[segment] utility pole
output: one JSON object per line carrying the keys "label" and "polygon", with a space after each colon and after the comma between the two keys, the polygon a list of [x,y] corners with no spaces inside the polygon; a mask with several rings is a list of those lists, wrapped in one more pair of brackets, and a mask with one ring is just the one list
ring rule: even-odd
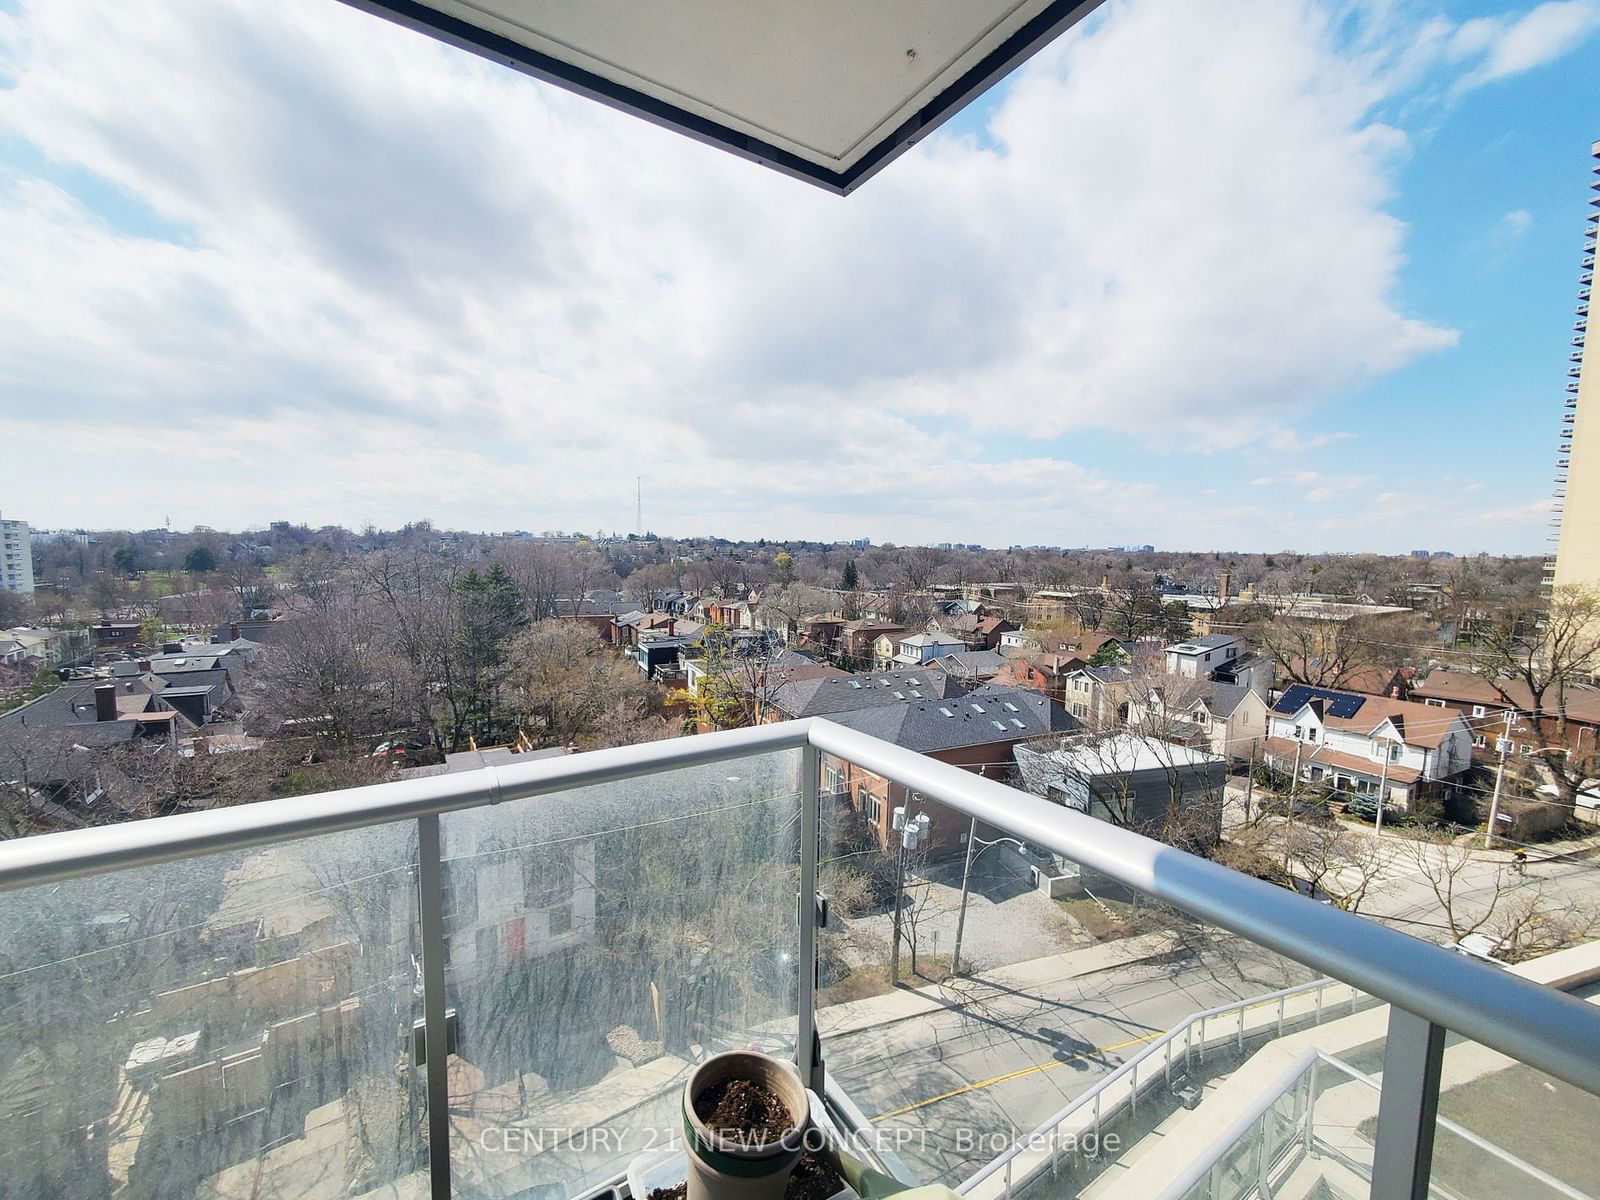
{"label": "utility pole", "polygon": [[1511,730],[1514,718],[1514,712],[1508,709],[1505,714],[1505,732],[1499,743],[1499,757],[1484,844],[1485,849],[1492,848],[1498,820],[1500,799],[1508,748],[1511,742]]}
{"label": "utility pole", "polygon": [[970,823],[962,881],[961,896],[952,957],[952,974],[959,974],[961,970],[960,957],[966,911],[969,893],[971,871],[976,849],[977,818],[973,817]]}
{"label": "utility pole", "polygon": [[1254,771],[1256,763],[1257,745],[1256,741],[1252,739],[1245,798],[1245,823],[1249,823],[1251,817],[1253,801]]}
{"label": "utility pole", "polygon": [[1375,822],[1375,836],[1381,837],[1384,808],[1387,795],[1387,777],[1389,768],[1391,745],[1390,739],[1385,738],[1384,743],[1384,757],[1382,765]]}
{"label": "utility pole", "polygon": [[976,838],[977,818],[972,818],[969,832],[966,859],[963,873],[962,890],[952,958],[952,975],[960,972],[960,955],[966,914],[970,892],[970,875],[975,858],[989,847],[1004,843],[1011,843],[1021,852],[1024,843],[1015,838],[1005,837],[983,842]]}
{"label": "utility pole", "polygon": [[1284,871],[1292,878],[1292,872],[1290,868],[1291,856],[1293,809],[1299,788],[1301,759],[1303,743],[1297,738],[1296,754],[1285,812],[1285,823],[1283,832],[1285,848],[1284,859]]}
{"label": "utility pole", "polygon": [[642,477],[636,475],[636,533],[642,540],[644,533],[642,518]]}

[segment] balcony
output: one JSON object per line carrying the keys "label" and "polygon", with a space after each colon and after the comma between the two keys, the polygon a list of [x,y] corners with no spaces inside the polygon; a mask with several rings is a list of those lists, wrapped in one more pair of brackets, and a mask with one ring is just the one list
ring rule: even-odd
{"label": "balcony", "polygon": [[[1600,1095],[1600,1011],[1578,999],[974,774],[816,719],[0,843],[4,998],[13,1044],[0,1101],[7,1195],[85,1197],[627,1197],[627,1164],[673,1139],[685,1074],[707,1052],[754,1045],[793,1059],[846,1153],[875,1172],[869,1195],[935,1181],[971,1197],[1356,1195],[1425,1196],[1433,1169],[1449,1195],[1577,1195],[1558,1145],[1483,1122],[1482,1078],[1504,1085],[1510,1115],[1548,1088],[1565,1105]],[[852,929],[882,929],[881,944],[842,941],[840,915],[855,864],[883,857],[860,811],[887,822],[886,805],[928,813],[936,855],[908,865],[925,882],[978,845],[1013,838],[1044,877],[1119,915],[1127,937],[1043,948],[1037,956],[973,972],[993,944],[1017,935],[998,905],[1053,902],[1007,876],[982,876],[960,964],[931,882],[906,888],[904,954],[888,946],[889,912],[857,895]]]}

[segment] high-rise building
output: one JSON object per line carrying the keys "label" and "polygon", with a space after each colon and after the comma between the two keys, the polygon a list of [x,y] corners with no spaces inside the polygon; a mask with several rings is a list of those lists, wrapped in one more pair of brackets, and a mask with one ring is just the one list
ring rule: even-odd
{"label": "high-rise building", "polygon": [[[1577,312],[1566,390],[1557,477],[1557,555],[1547,567],[1547,581],[1559,586],[1573,584],[1600,586],[1600,352],[1588,355],[1585,340],[1596,259],[1596,234],[1600,224],[1600,180],[1596,180],[1585,237]],[[1600,141],[1590,148],[1596,162],[1594,173],[1600,176]]]}
{"label": "high-rise building", "polygon": [[0,519],[0,589],[30,594],[34,591],[30,531],[26,522]]}

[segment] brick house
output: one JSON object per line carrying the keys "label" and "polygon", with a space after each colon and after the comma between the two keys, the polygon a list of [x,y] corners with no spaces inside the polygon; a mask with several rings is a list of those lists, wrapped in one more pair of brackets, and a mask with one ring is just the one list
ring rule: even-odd
{"label": "brick house", "polygon": [[[827,715],[827,719],[977,773],[1008,780],[1014,776],[1014,750],[1020,743],[1076,729],[1077,724],[1055,701],[1034,691],[986,685],[965,695],[942,700],[911,700]],[[823,755],[824,791],[863,817],[875,831],[880,846],[890,847],[892,810],[909,802],[906,789],[846,761]],[[932,819],[931,856],[958,853],[965,847],[970,821],[934,801],[917,801],[910,806],[914,813],[926,812]]]}

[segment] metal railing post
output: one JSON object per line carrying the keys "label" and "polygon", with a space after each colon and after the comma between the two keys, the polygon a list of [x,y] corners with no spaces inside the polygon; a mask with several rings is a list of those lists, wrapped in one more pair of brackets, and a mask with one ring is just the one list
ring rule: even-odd
{"label": "metal railing post", "polygon": [[1267,1151],[1269,1120],[1271,1110],[1269,1109],[1260,1119],[1256,1128],[1256,1181],[1259,1196],[1264,1200],[1271,1200],[1271,1193],[1268,1180],[1269,1158]]}
{"label": "metal railing post", "polygon": [[448,1061],[449,1054],[445,988],[445,946],[442,910],[442,865],[439,815],[429,814],[417,817],[419,865],[418,889],[423,987],[425,1066],[430,1193],[434,1200],[448,1200],[451,1196]]}
{"label": "metal railing post", "polygon": [[1321,1061],[1319,1057],[1311,1063],[1306,1077],[1308,1085],[1305,1111],[1304,1152],[1309,1156],[1314,1153],[1315,1127],[1314,1120],[1315,1104],[1317,1095],[1316,1086],[1318,1069]]}
{"label": "metal railing post", "polygon": [[808,744],[802,751],[802,774],[800,840],[798,989],[798,1020],[796,1062],[802,1080],[820,1096],[823,1089],[823,1066],[816,1037],[815,998],[817,968],[816,929],[819,817],[820,751]]}
{"label": "metal railing post", "polygon": [[1376,1200],[1427,1200],[1428,1194],[1445,1036],[1445,1029],[1396,1005],[1391,1005],[1386,1039],[1373,1164],[1371,1196]]}
{"label": "metal railing post", "polygon": [[1281,996],[1279,1000],[1278,1011],[1278,1015],[1277,1036],[1281,1038],[1284,1033],[1286,1013],[1286,1006],[1287,996]]}
{"label": "metal railing post", "polygon": [[1324,985],[1319,983],[1316,990],[1316,1006],[1314,1023],[1318,1025],[1322,1023],[1324,996]]}

